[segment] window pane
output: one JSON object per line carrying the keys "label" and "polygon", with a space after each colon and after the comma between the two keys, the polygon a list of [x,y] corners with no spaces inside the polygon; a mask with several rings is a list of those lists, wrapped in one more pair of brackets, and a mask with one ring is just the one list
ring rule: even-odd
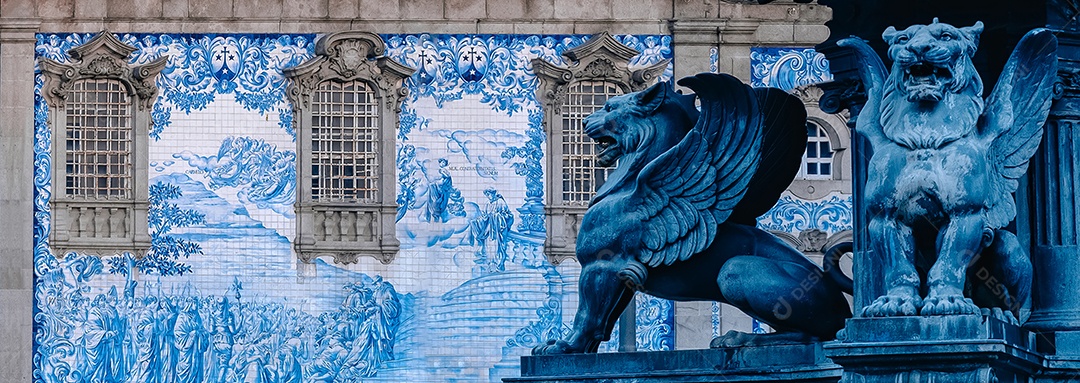
{"label": "window pane", "polygon": [[131,186],[130,140],[132,105],[123,86],[118,80],[106,79],[90,79],[74,81],[65,106],[67,112],[66,125],[66,195],[92,198],[96,196],[130,198],[132,194]]}
{"label": "window pane", "polygon": [[806,148],[803,158],[804,164],[802,174],[803,177],[809,179],[828,179],[831,175],[831,164],[833,155],[828,134],[823,128],[812,122],[807,122],[808,134],[808,138]]}
{"label": "window pane", "polygon": [[622,93],[616,84],[605,81],[579,81],[568,86],[566,100],[563,110],[562,121],[563,175],[563,202],[570,205],[587,205],[599,187],[613,169],[597,166],[595,162],[595,154],[599,152],[596,148],[596,143],[584,133],[584,118],[601,108],[608,99]]}
{"label": "window pane", "polygon": [[323,81],[318,87],[313,98],[312,111],[312,141],[311,145],[312,171],[312,198],[321,201],[343,201],[378,202],[375,177],[378,173],[378,105],[373,91],[362,81],[341,82]]}

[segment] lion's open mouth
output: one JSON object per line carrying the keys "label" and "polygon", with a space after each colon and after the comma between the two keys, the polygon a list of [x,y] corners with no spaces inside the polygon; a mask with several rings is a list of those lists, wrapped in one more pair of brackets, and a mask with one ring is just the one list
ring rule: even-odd
{"label": "lion's open mouth", "polygon": [[597,145],[596,164],[601,167],[609,167],[614,165],[620,154],[619,148],[617,142],[614,138],[607,136],[602,136],[594,139]]}
{"label": "lion's open mouth", "polygon": [[904,81],[908,96],[909,101],[940,101],[944,96],[946,85],[952,81],[952,73],[948,68],[924,61],[920,61],[908,66],[905,70],[904,77]]}

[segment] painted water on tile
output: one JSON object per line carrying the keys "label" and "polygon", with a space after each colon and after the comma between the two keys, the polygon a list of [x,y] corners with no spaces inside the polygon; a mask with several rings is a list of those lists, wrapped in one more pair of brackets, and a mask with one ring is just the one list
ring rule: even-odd
{"label": "painted water on tile", "polygon": [[[45,103],[38,97],[35,145],[35,379],[46,382],[189,382],[496,381],[517,373],[518,357],[543,340],[562,336],[576,307],[577,265],[570,261],[555,268],[542,255],[543,145],[544,135],[529,60],[538,57],[561,63],[561,52],[586,40],[581,36],[387,35],[388,55],[419,70],[406,84],[410,91],[397,135],[398,234],[403,250],[390,266],[365,258],[347,267],[316,260],[313,265],[298,265],[290,242],[295,234],[296,143],[282,70],[313,57],[315,35],[139,35],[119,36],[138,49],[131,62],[144,63],[167,54],[171,59],[158,82],[160,95],[152,110],[150,161],[152,251],[144,258],[51,254],[47,241],[50,228],[51,138]],[[640,349],[670,349],[674,344],[672,303],[642,296],[638,305],[638,343]],[[643,52],[631,65],[646,65],[672,56],[669,36],[618,36],[622,42]],[[38,35],[37,55],[67,62],[65,51],[90,39],[90,34]]]}

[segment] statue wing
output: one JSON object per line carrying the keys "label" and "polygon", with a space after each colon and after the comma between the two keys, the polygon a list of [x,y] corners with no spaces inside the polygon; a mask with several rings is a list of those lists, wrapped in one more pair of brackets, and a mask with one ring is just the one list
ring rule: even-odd
{"label": "statue wing", "polygon": [[802,158],[806,148],[808,131],[806,110],[801,100],[778,88],[756,88],[755,91],[762,120],[761,161],[750,182],[745,195],[736,206],[728,221],[752,226],[756,224],[757,218],[773,207],[798,173],[802,165]]}
{"label": "statue wing", "polygon": [[679,84],[693,89],[701,101],[701,112],[695,126],[679,143],[645,166],[640,175],[629,206],[636,206],[644,221],[641,252],[637,258],[649,266],[668,265],[702,251],[711,244],[716,234],[717,225],[725,221],[745,193],[759,163],[761,142],[760,115],[757,109],[755,94],[750,87],[730,75],[705,73],[679,80]]}
{"label": "statue wing", "polygon": [[1047,29],[1038,29],[1030,32],[1023,37],[1009,58],[987,103],[979,133],[982,138],[990,142],[989,161],[1000,177],[993,178],[992,185],[993,200],[987,214],[988,224],[995,228],[1004,227],[1016,217],[1016,207],[1012,195],[1018,188],[1018,178],[1025,174],[1030,160],[1042,139],[1044,123],[1052,101],[1053,85],[1056,79],[1057,49],[1056,37]]}
{"label": "statue wing", "polygon": [[880,122],[881,114],[881,101],[884,86],[888,73],[884,64],[875,51],[863,39],[856,37],[850,37],[838,41],[837,46],[853,48],[858,64],[860,78],[867,95],[867,102],[856,117],[856,131],[868,139],[873,147],[878,147],[888,141]]}

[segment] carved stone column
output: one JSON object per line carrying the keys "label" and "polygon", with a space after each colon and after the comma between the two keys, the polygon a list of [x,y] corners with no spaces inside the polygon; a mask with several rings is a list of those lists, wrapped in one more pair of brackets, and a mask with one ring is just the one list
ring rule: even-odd
{"label": "carved stone column", "polygon": [[848,110],[850,117],[847,123],[851,136],[850,156],[852,165],[853,219],[853,241],[854,245],[853,264],[854,295],[853,314],[860,317],[863,308],[872,302],[883,290],[880,278],[874,277],[880,274],[880,264],[874,258],[868,242],[866,227],[869,222],[861,198],[866,180],[868,162],[873,153],[870,145],[864,137],[856,132],[855,127],[860,112],[867,99],[861,84],[857,78],[856,65],[853,54],[850,50],[841,48],[833,44],[823,45],[816,48],[825,55],[829,61],[835,81],[819,85],[824,92],[819,102],[820,109],[827,113],[839,113],[844,110]]}
{"label": "carved stone column", "polygon": [[1059,35],[1059,83],[1055,88],[1056,100],[1052,106],[1041,147],[1031,162],[1032,171],[1029,175],[1028,199],[1034,280],[1031,316],[1025,327],[1041,332],[1048,341],[1046,351],[1054,354],[1080,356],[1080,296],[1076,292],[1080,275],[1080,228],[1077,223],[1080,216],[1080,169],[1080,34],[1062,31]]}
{"label": "carved stone column", "polygon": [[34,119],[34,61],[35,33],[39,26],[37,20],[2,18],[0,22],[0,88],[4,95],[0,100],[0,144],[4,151],[0,159],[0,171],[5,181],[0,183],[0,214],[4,219],[0,226],[0,236],[3,240],[0,246],[0,323],[0,338],[5,339],[0,344],[0,383],[32,382],[31,370],[33,351],[33,305],[34,243],[33,220],[34,161],[33,157]]}

